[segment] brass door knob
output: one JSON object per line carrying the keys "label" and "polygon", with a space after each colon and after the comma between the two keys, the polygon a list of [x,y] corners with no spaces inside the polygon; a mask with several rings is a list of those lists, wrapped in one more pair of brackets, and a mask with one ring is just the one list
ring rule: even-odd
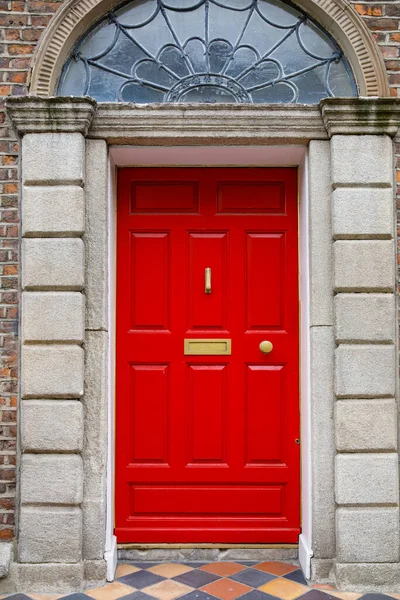
{"label": "brass door knob", "polygon": [[273,349],[273,344],[269,341],[262,341],[259,346],[261,352],[266,354],[270,353]]}

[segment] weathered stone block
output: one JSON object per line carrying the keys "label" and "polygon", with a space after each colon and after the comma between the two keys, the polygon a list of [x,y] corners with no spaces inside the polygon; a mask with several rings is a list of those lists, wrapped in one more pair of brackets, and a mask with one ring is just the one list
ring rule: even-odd
{"label": "weathered stone block", "polygon": [[373,236],[393,237],[394,233],[393,217],[394,213],[394,198],[392,188],[338,188],[333,193],[333,212],[332,221],[334,238],[365,238]]}
{"label": "weathered stone block", "polygon": [[21,435],[22,448],[26,452],[81,452],[83,443],[83,407],[81,401],[69,400],[57,401],[47,400],[28,400],[22,402]]}
{"label": "weathered stone block", "polygon": [[60,593],[64,595],[69,592],[81,592],[84,585],[83,570],[84,572],[83,562],[78,563],[62,564],[53,563],[43,564],[17,564],[18,590],[27,594],[36,593],[40,594],[47,593]]}
{"label": "weathered stone block", "polygon": [[10,573],[10,566],[14,556],[13,542],[3,541],[0,544],[0,579],[7,577]]}
{"label": "weathered stone block", "polygon": [[314,508],[312,516],[313,532],[312,549],[316,558],[331,558],[335,556],[335,503],[333,491],[334,487],[334,464],[335,446],[334,433],[332,425],[334,402],[333,376],[334,370],[334,338],[333,327],[313,327],[311,331],[310,344],[312,369],[310,378],[311,396],[311,428],[312,436],[311,445],[313,449],[312,462],[313,494],[313,504]]}
{"label": "weathered stone block", "polygon": [[83,469],[81,456],[74,454],[23,454],[21,465],[21,504],[60,504],[77,505],[82,502],[83,492]]}
{"label": "weathered stone block", "polygon": [[100,587],[106,583],[106,579],[107,563],[103,558],[98,560],[84,560],[84,575],[85,585],[92,587]]}
{"label": "weathered stone block", "polygon": [[104,555],[106,532],[106,494],[104,493],[103,497],[99,497],[98,501],[85,501],[82,506],[83,516],[83,557],[86,559],[101,559]]}
{"label": "weathered stone block", "polygon": [[335,426],[336,438],[336,446],[339,451],[392,450],[397,449],[397,407],[395,399],[381,400],[349,400],[337,401],[335,407],[336,422]]}
{"label": "weathered stone block", "polygon": [[22,506],[20,512],[18,553],[20,562],[25,563],[74,563],[81,561],[82,529],[82,516],[81,509],[77,507],[30,507]]}
{"label": "weathered stone block", "polygon": [[24,184],[39,183],[51,184],[55,185],[59,183],[81,185],[84,179],[84,162],[85,140],[81,133],[42,133],[40,134],[28,134],[23,137],[22,144],[22,179]]}
{"label": "weathered stone block", "polygon": [[84,286],[84,244],[81,239],[54,238],[50,239],[24,239],[22,243],[22,285],[24,289],[37,290],[41,289],[52,290],[81,290]]}
{"label": "weathered stone block", "polygon": [[360,240],[356,241],[344,240],[334,242],[334,283],[336,291],[390,291],[394,289],[395,279],[395,266],[394,243],[389,240]]}
{"label": "weathered stone block", "polygon": [[332,166],[332,182],[334,186],[342,186],[360,184],[364,186],[369,185],[392,186],[394,177],[393,170],[393,142],[389,136],[367,135],[362,136],[352,135],[334,135],[331,140]]}
{"label": "weathered stone block", "polygon": [[334,571],[335,559],[330,558],[328,559],[321,559],[313,557],[311,559],[311,580],[315,582],[322,583],[326,583],[330,584],[334,583]]}
{"label": "weathered stone block", "polygon": [[74,398],[83,396],[84,378],[84,352],[82,348],[77,346],[59,345],[38,346],[23,346],[21,352],[21,393],[23,398]]}
{"label": "weathered stone block", "polygon": [[309,185],[309,247],[310,275],[310,325],[333,325],[333,304],[332,289],[333,285],[332,270],[332,234],[331,211],[331,185],[330,162],[330,141],[312,140],[309,145],[308,177]]}
{"label": "weathered stone block", "polygon": [[392,593],[400,590],[400,563],[349,563],[336,563],[335,574],[336,584],[338,588],[351,592],[357,592],[358,594],[362,592],[376,592],[381,593],[385,591]]}
{"label": "weathered stone block", "polygon": [[336,337],[337,341],[354,341],[359,342],[376,341],[385,342],[394,341],[395,337],[395,300],[393,294],[361,294],[338,294],[335,298],[335,307]]}
{"label": "weathered stone block", "polygon": [[348,345],[342,344],[336,350],[335,381],[336,394],[340,397],[367,398],[395,396],[395,350],[393,345]]}
{"label": "weathered stone block", "polygon": [[86,335],[85,348],[85,389],[83,401],[85,412],[84,470],[85,474],[85,501],[96,501],[105,497],[106,483],[108,408],[108,332],[95,332],[87,331]]}
{"label": "weathered stone block", "polygon": [[399,560],[399,509],[394,507],[344,508],[337,509],[337,558],[339,562],[348,563],[356,563],[395,562]]}
{"label": "weathered stone block", "polygon": [[108,329],[108,278],[109,274],[108,261],[108,238],[109,234],[108,217],[108,151],[106,142],[102,140],[87,140],[86,164],[87,178],[87,183],[85,187],[86,205],[86,225],[85,240],[86,262],[86,282],[85,291],[87,312],[86,321],[88,329]]}
{"label": "weathered stone block", "polygon": [[379,504],[397,504],[399,500],[398,455],[394,453],[371,453],[367,454],[344,454],[336,456],[336,503],[344,505]]}
{"label": "weathered stone block", "polygon": [[22,297],[22,325],[21,329],[22,341],[36,342],[51,341],[83,343],[85,322],[84,318],[85,300],[84,296],[78,292],[23,292]]}
{"label": "weathered stone block", "polygon": [[24,186],[22,200],[22,236],[42,237],[61,236],[79,236],[83,234],[85,226],[84,205],[84,189],[78,186]]}

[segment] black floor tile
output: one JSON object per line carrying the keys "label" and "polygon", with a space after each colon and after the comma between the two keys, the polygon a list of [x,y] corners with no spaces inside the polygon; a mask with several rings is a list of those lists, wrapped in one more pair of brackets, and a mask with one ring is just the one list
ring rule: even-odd
{"label": "black floor tile", "polygon": [[304,585],[308,585],[306,580],[301,569],[292,572],[285,575],[284,574],[284,578]]}
{"label": "black floor tile", "polygon": [[58,600],[89,600],[89,598],[86,594],[82,593],[72,593],[61,598]]}
{"label": "black floor tile", "polygon": [[[182,597],[179,597],[179,600],[218,600],[213,596],[202,591],[198,590],[195,590]],[[209,563],[205,563],[203,564],[207,564]]]}
{"label": "black floor tile", "polygon": [[235,600],[277,600],[277,598],[269,594],[265,593],[260,590],[253,590],[241,596],[237,599]]}
{"label": "black floor tile", "polygon": [[30,600],[32,599],[28,596],[22,593],[17,593],[7,597],[7,600],[9,598],[13,600]]}
{"label": "black floor tile", "polygon": [[121,600],[132,600],[156,600],[151,596],[143,592],[139,591],[136,591],[132,593],[121,597]]}
{"label": "black floor tile", "polygon": [[118,581],[125,584],[136,588],[140,590],[141,589],[146,587],[157,583],[164,580],[164,578],[145,570],[142,570],[137,572],[126,575],[119,578],[118,577]]}
{"label": "black floor tile", "polygon": [[311,590],[300,596],[301,600],[337,600],[339,599],[327,593],[317,589],[311,589]]}
{"label": "black floor tile", "polygon": [[229,578],[252,587],[257,588],[270,581],[276,578],[276,576],[256,569],[249,568],[245,570],[230,576]]}
{"label": "black floor tile", "polygon": [[199,588],[208,584],[221,578],[220,576],[196,569],[177,576],[172,579],[175,580],[186,585],[196,588]]}
{"label": "black floor tile", "polygon": [[393,597],[389,595],[385,594],[377,593],[368,593],[364,595],[358,600],[391,600]]}

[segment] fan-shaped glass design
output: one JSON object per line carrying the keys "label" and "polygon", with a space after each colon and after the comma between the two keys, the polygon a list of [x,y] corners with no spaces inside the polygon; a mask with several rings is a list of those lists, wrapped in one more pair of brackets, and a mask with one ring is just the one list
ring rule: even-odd
{"label": "fan-shaped glass design", "polygon": [[89,95],[100,101],[147,103],[161,102],[242,103],[315,103],[327,96],[356,96],[356,88],[350,68],[339,47],[321,27],[290,4],[274,0],[134,0],[106,17],[80,41],[64,68],[59,88],[59,95]]}

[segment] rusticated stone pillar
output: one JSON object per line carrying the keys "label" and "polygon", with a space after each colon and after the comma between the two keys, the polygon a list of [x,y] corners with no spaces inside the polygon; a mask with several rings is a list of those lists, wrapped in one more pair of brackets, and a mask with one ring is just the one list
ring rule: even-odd
{"label": "rusticated stone pillar", "polygon": [[396,588],[400,585],[399,544],[399,476],[398,469],[396,380],[397,362],[395,290],[394,195],[393,143],[390,116],[385,121],[383,110],[380,123],[368,109],[369,105],[350,101],[346,107],[344,101],[329,101],[325,106],[325,122],[331,135],[331,172],[332,196],[333,276],[335,319],[335,433],[337,454],[335,460],[336,540],[336,579],[338,587],[350,590]]}
{"label": "rusticated stone pillar", "polygon": [[[22,136],[22,236],[21,413],[21,476],[20,483],[21,505],[19,518],[18,571],[19,588],[27,591],[81,589],[85,580],[85,549],[82,532],[88,525],[83,513],[85,483],[84,472],[85,458],[82,454],[88,437],[84,429],[85,356],[85,235],[86,133],[94,110],[93,101],[81,100],[77,102],[56,102],[40,124],[32,123]],[[86,503],[88,514],[92,514],[93,508]],[[104,544],[101,552],[96,558],[103,559]],[[105,565],[104,565],[100,579],[104,579]]]}

